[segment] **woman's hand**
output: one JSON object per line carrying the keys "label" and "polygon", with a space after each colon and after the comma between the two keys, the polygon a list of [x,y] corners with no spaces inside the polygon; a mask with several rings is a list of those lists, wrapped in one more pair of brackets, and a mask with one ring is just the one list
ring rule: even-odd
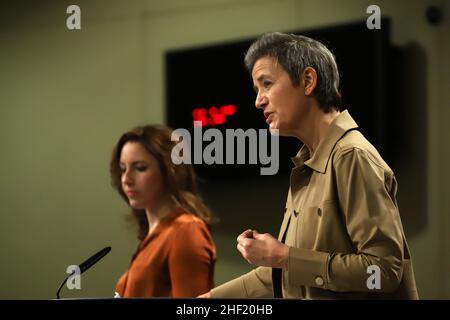
{"label": "woman's hand", "polygon": [[278,268],[286,268],[289,252],[289,247],[276,239],[268,233],[261,234],[254,230],[245,230],[237,239],[237,248],[245,259],[250,263],[257,266],[262,266]]}

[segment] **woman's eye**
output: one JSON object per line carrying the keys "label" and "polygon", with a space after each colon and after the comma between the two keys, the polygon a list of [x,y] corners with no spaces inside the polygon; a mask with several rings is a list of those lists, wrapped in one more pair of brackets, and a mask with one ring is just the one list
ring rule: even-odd
{"label": "woman's eye", "polygon": [[141,172],[145,171],[147,168],[148,167],[140,166],[135,168],[137,169],[137,170]]}
{"label": "woman's eye", "polygon": [[271,82],[269,81],[264,81],[263,84],[265,88],[269,87],[271,84]]}

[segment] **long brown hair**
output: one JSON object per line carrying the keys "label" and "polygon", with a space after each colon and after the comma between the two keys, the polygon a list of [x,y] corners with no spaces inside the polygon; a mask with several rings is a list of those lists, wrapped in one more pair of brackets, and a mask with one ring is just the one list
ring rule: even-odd
{"label": "long brown hair", "polygon": [[[171,141],[172,129],[168,127],[160,125],[148,125],[137,127],[123,134],[118,141],[113,150],[110,165],[111,184],[119,193],[124,200],[128,203],[128,199],[122,188],[121,177],[120,158],[123,146],[128,142],[138,142],[158,161],[163,179],[171,198],[178,207],[201,218],[208,224],[212,222],[212,216],[210,210],[204,203],[198,192],[197,186],[196,175],[192,165],[183,163],[178,165],[174,164],[171,159],[172,150],[178,141]],[[144,209],[136,209],[132,208],[131,215],[138,224],[138,239],[141,240],[147,235],[149,226]]]}

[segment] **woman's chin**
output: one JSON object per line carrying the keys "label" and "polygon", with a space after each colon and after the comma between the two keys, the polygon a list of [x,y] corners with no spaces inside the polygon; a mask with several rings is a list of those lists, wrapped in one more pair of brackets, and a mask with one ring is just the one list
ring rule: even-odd
{"label": "woman's chin", "polygon": [[278,136],[280,135],[280,132],[278,128],[275,128],[269,127],[269,133],[270,131],[271,135]]}
{"label": "woman's chin", "polygon": [[129,203],[130,207],[132,207],[134,209],[139,210],[144,209],[144,206],[137,201],[133,200],[130,200]]}
{"label": "woman's chin", "polygon": [[279,122],[273,121],[271,123],[270,121],[269,127],[269,131],[272,135],[276,135],[277,136],[281,134],[280,129],[278,123]]}

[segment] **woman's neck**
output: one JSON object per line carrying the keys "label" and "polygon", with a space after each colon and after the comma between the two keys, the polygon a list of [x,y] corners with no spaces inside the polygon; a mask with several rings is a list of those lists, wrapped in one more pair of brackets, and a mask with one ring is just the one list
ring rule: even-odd
{"label": "woman's neck", "polygon": [[314,153],[326,134],[327,131],[334,119],[339,116],[340,112],[338,111],[332,111],[328,113],[324,113],[317,107],[310,113],[308,118],[304,120],[304,125],[298,126],[302,131],[296,136],[308,147],[311,158]]}
{"label": "woman's neck", "polygon": [[176,205],[171,200],[167,200],[165,201],[161,201],[161,203],[152,207],[148,208],[145,209],[147,219],[149,227],[148,235],[152,232],[162,219],[170,214],[175,211],[176,207]]}

